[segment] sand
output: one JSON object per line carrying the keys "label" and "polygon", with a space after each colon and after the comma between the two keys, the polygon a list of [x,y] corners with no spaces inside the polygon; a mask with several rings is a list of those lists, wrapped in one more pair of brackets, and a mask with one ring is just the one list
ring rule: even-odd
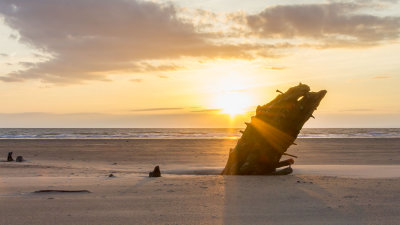
{"label": "sand", "polygon": [[[294,175],[278,177],[258,176],[221,176],[215,174],[225,165],[228,150],[235,145],[236,140],[0,140],[0,157],[5,160],[8,151],[14,151],[14,157],[22,154],[27,161],[22,163],[10,162],[0,162],[0,225],[17,224],[399,224],[400,218],[400,153],[400,139],[301,139],[288,152],[299,156],[294,167]],[[42,189],[88,190],[92,193],[32,193]],[[156,165],[160,165],[164,177],[158,178],[148,178],[148,173]],[[107,177],[112,172],[116,177]]]}

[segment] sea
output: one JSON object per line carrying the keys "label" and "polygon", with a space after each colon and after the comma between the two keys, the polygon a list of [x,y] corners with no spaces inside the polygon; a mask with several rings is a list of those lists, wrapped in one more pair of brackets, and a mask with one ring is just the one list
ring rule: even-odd
{"label": "sea", "polygon": [[[0,128],[0,139],[238,139],[241,135],[240,131],[244,128]],[[303,128],[297,138],[400,138],[400,128]]]}

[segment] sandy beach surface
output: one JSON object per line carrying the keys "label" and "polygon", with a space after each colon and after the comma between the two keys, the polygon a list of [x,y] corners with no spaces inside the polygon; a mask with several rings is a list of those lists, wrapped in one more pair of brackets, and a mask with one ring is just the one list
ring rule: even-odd
{"label": "sandy beach surface", "polygon": [[[300,139],[296,141],[298,145],[291,147],[289,153],[299,156],[294,166],[294,174],[280,177],[260,176],[221,176],[217,174],[225,165],[229,148],[233,148],[237,140],[202,140],[198,139],[162,140],[151,139],[133,140],[24,140],[6,139],[0,140],[0,225],[25,224],[240,224],[400,224],[400,139],[395,138],[339,139],[331,139]],[[44,189],[63,190],[87,190],[91,193],[33,193]],[[13,162],[4,162],[9,151],[14,151],[14,157],[21,155],[27,160],[21,163]],[[163,174],[162,178],[149,178],[148,173],[158,164]],[[108,177],[111,172],[115,177]]]}

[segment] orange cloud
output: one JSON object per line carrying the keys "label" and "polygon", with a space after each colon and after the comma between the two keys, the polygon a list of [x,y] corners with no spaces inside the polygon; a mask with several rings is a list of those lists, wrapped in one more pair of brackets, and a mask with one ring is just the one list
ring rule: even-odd
{"label": "orange cloud", "polygon": [[[387,17],[362,13],[362,9],[374,9],[378,8],[376,1],[335,2],[318,4],[280,5],[266,8],[260,13],[248,15],[244,12],[228,14],[225,29],[216,29],[220,24],[214,24],[217,14],[199,9],[191,20],[180,17],[180,10],[172,5],[136,0],[82,0],[78,1],[42,0],[29,1],[3,0],[0,4],[0,14],[4,19],[5,24],[18,32],[18,40],[52,56],[46,61],[35,63],[23,62],[21,69],[0,77],[2,81],[10,82],[23,81],[29,79],[37,79],[50,83],[78,83],[90,80],[107,80],[109,74],[142,73],[179,70],[185,68],[180,65],[164,63],[187,57],[202,59],[227,58],[237,58],[250,60],[260,57],[265,58],[282,57],[290,53],[289,49],[298,47],[307,48],[361,47],[380,44],[385,41],[392,41],[398,38],[400,30],[400,17]],[[201,17],[205,22],[197,25],[194,18]]]}
{"label": "orange cloud", "polygon": [[[317,40],[320,43],[316,46],[323,48],[330,47],[367,46],[379,44],[381,41],[390,40],[394,40],[398,38],[400,29],[400,17],[384,17],[358,12],[362,9],[373,9],[378,7],[377,3],[345,2],[336,2],[332,3],[316,4],[282,5],[267,8],[258,14],[248,15],[246,19],[247,24],[255,35],[265,38],[283,38],[287,39],[300,38],[305,38]],[[315,46],[315,44],[309,44],[309,48]]]}
{"label": "orange cloud", "polygon": [[213,43],[208,34],[198,32],[192,23],[178,19],[175,6],[135,0],[128,1],[120,0],[101,0],[63,1],[47,0],[27,1],[5,0],[0,3],[0,13],[4,18],[7,25],[20,33],[20,41],[52,55],[49,60],[9,74],[0,78],[4,81],[22,81],[28,79],[38,79],[52,83],[72,83],[87,80],[99,80],[106,79],[107,75],[114,72],[142,72],[166,70],[174,70],[180,67],[175,65],[161,65],[155,66],[145,62],[151,60],[176,59],[185,56],[191,57],[224,58],[250,58],[251,54],[247,51],[258,49],[258,45],[246,44],[219,44]]}

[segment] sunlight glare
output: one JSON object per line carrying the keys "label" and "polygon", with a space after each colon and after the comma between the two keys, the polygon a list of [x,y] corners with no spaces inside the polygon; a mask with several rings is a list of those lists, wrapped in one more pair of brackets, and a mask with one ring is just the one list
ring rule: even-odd
{"label": "sunlight glare", "polygon": [[222,77],[218,87],[220,89],[220,93],[217,94],[216,102],[215,103],[217,108],[221,109],[221,113],[228,114],[232,117],[241,114],[245,114],[252,103],[251,97],[246,88],[246,83],[245,77],[239,74],[232,71],[229,76]]}
{"label": "sunlight glare", "polygon": [[235,116],[239,114],[243,114],[246,113],[246,108],[248,107],[249,97],[247,94],[238,92],[234,92],[230,91],[231,92],[226,92],[222,94],[219,96],[217,101],[218,107],[222,109],[221,113],[229,114],[231,116]]}

